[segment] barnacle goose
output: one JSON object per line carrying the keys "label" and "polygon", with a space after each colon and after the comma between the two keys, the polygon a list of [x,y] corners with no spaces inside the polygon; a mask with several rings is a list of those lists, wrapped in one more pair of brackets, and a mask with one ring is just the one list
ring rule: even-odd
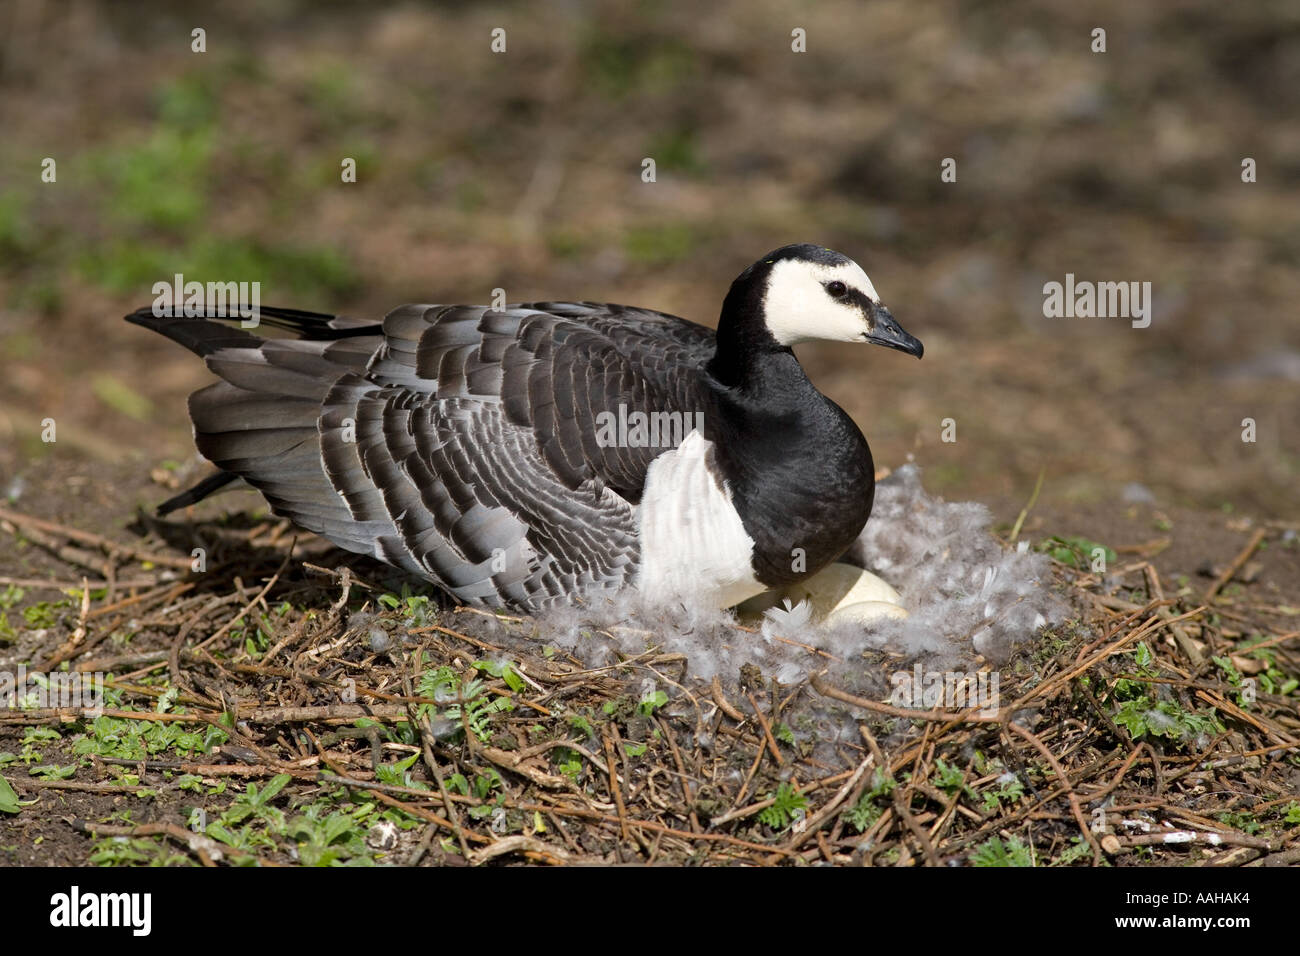
{"label": "barnacle goose", "polygon": [[798,243],[772,251],[737,276],[724,300],[717,331],[663,313],[615,304],[540,302],[497,309],[467,305],[404,305],[377,323],[288,309],[260,308],[260,322],[297,336],[264,338],[201,310],[194,318],[142,309],[126,317],[191,349],[221,379],[191,395],[189,406],[198,450],[222,471],[160,507],[161,514],[192,503],[239,477],[261,492],[274,512],[350,551],[365,554],[436,583],[464,603],[535,610],[634,585],[648,601],[685,596],[728,608],[767,589],[787,587],[827,567],[855,540],[870,514],[875,486],[868,442],[846,413],[812,386],[790,348],[806,340],[869,342],[921,356],[923,345],[898,325],[857,263],[829,249]]}

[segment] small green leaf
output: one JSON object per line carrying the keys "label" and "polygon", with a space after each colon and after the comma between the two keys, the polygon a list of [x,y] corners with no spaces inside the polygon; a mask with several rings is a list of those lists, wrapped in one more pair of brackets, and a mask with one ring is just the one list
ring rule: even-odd
{"label": "small green leaf", "polygon": [[0,776],[0,812],[15,814],[20,811],[23,805],[19,800],[17,795],[13,788],[3,776]]}
{"label": "small green leaf", "polygon": [[1005,843],[999,837],[992,837],[970,853],[969,862],[976,867],[1032,867],[1034,864],[1030,848],[1014,836]]}
{"label": "small green leaf", "polygon": [[286,785],[292,781],[292,776],[288,774],[280,774],[273,778],[258,795],[258,802],[264,805],[273,799]]}
{"label": "small green leaf", "polygon": [[797,791],[787,782],[782,782],[774,793],[769,794],[766,799],[772,799],[773,803],[758,814],[758,819],[772,829],[781,830],[789,826],[796,816],[802,814],[807,805],[806,795]]}

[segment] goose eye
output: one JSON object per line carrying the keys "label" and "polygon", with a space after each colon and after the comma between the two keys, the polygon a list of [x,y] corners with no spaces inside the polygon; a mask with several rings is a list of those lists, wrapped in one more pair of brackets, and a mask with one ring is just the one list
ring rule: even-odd
{"label": "goose eye", "polygon": [[843,298],[847,293],[847,288],[844,282],[836,280],[827,283],[825,287],[828,294],[835,298]]}

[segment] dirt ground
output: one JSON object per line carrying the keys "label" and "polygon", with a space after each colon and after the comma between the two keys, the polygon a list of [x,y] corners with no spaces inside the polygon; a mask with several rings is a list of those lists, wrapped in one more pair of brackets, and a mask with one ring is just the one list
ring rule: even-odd
{"label": "dirt ground", "polygon": [[[633,658],[606,674],[539,653],[517,655],[519,671],[545,683],[545,694],[514,693],[515,712],[494,717],[482,739],[435,743],[446,776],[466,779],[464,796],[451,791],[460,829],[440,815],[434,777],[418,767],[393,776],[400,759],[420,753],[400,731],[405,711],[385,700],[431,701],[409,683],[438,661],[459,668],[500,657],[500,626],[446,604],[415,621],[404,605],[390,610],[359,591],[338,616],[338,584],[283,561],[287,530],[256,519],[225,520],[215,505],[163,529],[141,513],[133,531],[122,532],[117,501],[154,500],[161,491],[136,465],[90,469],[56,461],[28,513],[48,516],[57,527],[0,524],[17,542],[0,573],[26,587],[15,612],[52,605],[45,627],[20,627],[4,658],[37,666],[56,648],[67,648],[77,671],[109,670],[124,699],[112,712],[125,725],[147,726],[152,713],[224,726],[216,715],[238,713],[231,739],[140,738],[138,753],[124,748],[131,735],[60,710],[29,710],[0,721],[0,760],[20,799],[34,802],[0,819],[0,853],[9,864],[369,863],[564,862],[711,864],[813,862],[904,865],[927,861],[902,832],[890,835],[887,797],[869,773],[837,808],[823,801],[871,756],[868,745],[843,745],[836,761],[780,743],[786,766],[767,764],[762,731],[746,700],[774,726],[798,726],[808,707],[826,699],[803,687],[788,694],[764,675],[735,675],[710,691],[663,654]],[[1293,672],[1300,601],[1300,550],[1283,528],[1220,515],[1132,506],[1079,513],[1031,512],[1020,532],[1031,539],[1101,532],[1117,554],[1109,578],[1061,565],[1058,585],[1076,610],[1065,628],[1046,631],[1001,670],[1018,703],[1102,643],[1087,673],[1102,705],[1074,693],[1012,708],[1059,752],[1079,792],[1102,794],[1085,805],[1125,814],[1128,826],[1155,820],[1215,833],[1227,848],[1154,848],[1122,827],[1099,859],[1117,866],[1293,862],[1300,766],[1296,764],[1294,690],[1272,685],[1239,721],[1231,666],[1284,683]],[[931,736],[919,775],[911,772],[907,806],[923,824],[945,823],[932,860],[984,866],[1086,864],[1088,848],[1047,789],[1055,779],[987,727],[957,723]],[[1118,689],[1134,668],[1154,680],[1203,689],[1218,706],[1205,712],[1192,697],[1186,715],[1218,714],[1222,721],[1211,740],[1136,739],[1098,715],[1124,716]],[[120,584],[79,611],[80,578],[106,552],[82,533],[183,557],[188,534],[212,547],[215,575],[180,575],[111,551],[105,556]],[[267,580],[263,620],[290,660],[228,636],[169,675],[167,660],[195,616],[190,646],[221,635],[245,600],[253,606]],[[646,673],[680,684],[689,701],[717,695],[739,720],[734,728],[715,710],[717,744],[702,750],[701,717],[680,699],[643,718],[632,690]],[[779,821],[764,818],[790,780],[813,811],[837,811],[829,842],[795,854]],[[867,711],[861,724],[889,757],[911,767],[919,725]],[[1152,609],[1148,563],[1206,659],[1193,666],[1172,628],[1162,633]],[[625,761],[625,811],[591,769],[583,776],[565,756],[580,752],[594,764],[615,745]],[[423,634],[418,654],[374,654],[376,623],[394,634]],[[1268,545],[1251,553],[1205,614],[1204,595],[1258,531]],[[376,692],[349,709],[331,689],[345,673]],[[972,811],[945,825],[962,792],[949,775],[964,761]],[[297,551],[298,560],[340,567],[338,551]],[[1004,778],[1021,758],[1020,776],[1039,797],[1033,804]],[[1142,635],[1156,662],[1138,665],[1126,651]],[[245,808],[279,779],[279,806]],[[659,789],[683,772],[687,790],[675,801]],[[912,662],[886,656],[867,666],[906,672]],[[361,578],[382,573],[378,566],[352,561]],[[207,814],[206,837],[192,835],[197,812]],[[619,837],[620,813],[626,813],[635,835]],[[1273,646],[1275,657],[1248,650],[1256,642]],[[745,769],[750,802],[734,786]],[[194,603],[175,599],[195,580]],[[170,711],[156,703],[168,691],[177,695]]]}
{"label": "dirt ground", "polygon": [[[1112,733],[1076,685],[1041,712],[1088,727],[1087,736],[1048,742],[1080,785],[1141,751],[1109,797],[1173,808],[1238,834],[1241,865],[1290,853],[1297,833],[1286,799],[1295,794],[1294,713],[1300,573],[1300,271],[1300,134],[1300,20],[1291,4],[1125,4],[826,3],[806,12],[778,4],[574,4],[561,9],[235,2],[197,16],[175,3],[50,5],[14,0],[0,21],[0,507],[52,528],[0,518],[0,659],[36,665],[79,632],[120,660],[170,650],[179,639],[157,557],[186,558],[190,533],[141,518],[196,469],[184,401],[209,375],[177,346],[120,321],[170,275],[261,280],[264,303],[370,316],[407,301],[574,298],[633,302],[712,323],[729,280],[760,253],[789,241],[820,241],[859,260],[902,325],[926,343],[923,362],[814,344],[799,350],[812,379],[860,422],[880,467],[915,459],[931,492],[990,504],[1005,536],[1043,479],[1021,539],[1080,538],[1115,549],[1121,573],[1059,567],[1080,631],[1041,638],[1062,659],[1147,626],[1161,680],[1187,681],[1187,713],[1211,696],[1223,730],[1202,750],[1246,765],[1219,803],[1166,782],[1169,766],[1192,753]],[[900,810],[861,777],[845,796],[880,828],[872,851],[843,823],[830,846],[795,845],[751,814],[716,830],[728,839],[684,839],[705,831],[704,779],[680,714],[631,715],[650,749],[627,765],[628,807],[569,805],[563,828],[535,792],[566,763],[514,772],[467,739],[436,754],[439,767],[463,766],[467,792],[413,813],[321,786],[310,753],[349,754],[349,779],[377,781],[377,767],[422,750],[388,715],[389,736],[310,744],[356,719],[233,728],[226,764],[289,768],[296,815],[230,809],[259,773],[180,771],[204,763],[185,741],[159,741],[155,767],[129,767],[122,748],[62,720],[0,723],[0,771],[33,806],[0,815],[0,862],[208,862],[212,847],[130,827],[162,821],[184,828],[196,804],[253,840],[235,853],[287,862],[304,846],[329,863],[373,858],[372,831],[398,827],[397,860],[455,863],[496,844],[487,813],[448,830],[426,814],[502,804],[520,841],[493,859],[766,863],[772,845],[837,862],[930,862]],[[353,642],[358,596],[331,618],[340,583],[291,568],[264,597],[267,612],[288,601],[294,673],[234,673],[197,658],[137,675],[121,705],[152,711],[169,686],[203,715],[251,705],[319,706],[312,681],[358,668],[366,658],[303,662],[309,640]],[[1028,773],[1044,789],[1034,810],[924,793],[935,750],[914,757],[906,811],[933,815],[937,854],[956,863],[991,841],[1025,840],[1044,862],[1070,863],[1071,808],[1048,792],[1049,767]],[[187,648],[217,633],[279,568],[285,544],[254,498],[233,496],[188,515],[229,536],[220,575],[184,598],[235,599],[196,616]],[[498,715],[520,751],[576,736],[570,716],[595,722],[583,773],[599,773],[607,739],[627,754],[622,682],[593,680],[541,735]],[[1152,283],[1153,321],[1044,318],[1042,285],[1065,278]],[[731,739],[747,787],[723,791],[738,806],[790,781],[761,758],[765,733],[732,678],[723,691],[745,711]],[[1254,723],[1236,714],[1228,659],[1242,676],[1262,663],[1259,641],[1271,642],[1273,684]],[[871,755],[867,743],[814,775],[809,814]],[[677,803],[655,804],[656,761],[692,782]],[[1183,862],[1177,852],[1126,843],[1116,865]],[[81,579],[107,571],[116,578],[91,603],[99,617],[80,617]],[[473,665],[463,640],[443,633],[430,661]],[[473,617],[444,607],[438,626],[489,643]],[[328,854],[316,824],[344,811],[353,816]],[[112,605],[157,591],[149,625]],[[149,559],[67,537],[70,529],[143,550]],[[948,730],[949,760],[974,748],[966,725]],[[1207,606],[1180,635],[1161,616]],[[1037,681],[1068,670],[1044,658],[1031,663]],[[218,659],[263,660],[236,641]],[[905,733],[886,747],[890,759],[913,754]],[[490,30],[507,28],[507,53],[489,51]],[[357,160],[357,183],[339,181],[341,158]],[[415,611],[374,606],[394,627]],[[408,700],[396,662],[386,692]],[[794,27],[807,29],[807,53],[790,51]],[[657,182],[640,180],[643,157],[657,159]],[[943,158],[956,159],[957,182],[940,181]],[[1106,53],[1090,50],[1095,26],[1107,29]],[[1171,603],[1152,608],[1151,572]],[[191,52],[193,28],[206,29],[207,52]],[[400,772],[382,795],[406,801]],[[57,161],[57,181],[41,181],[44,159]],[[971,781],[1006,771],[967,765]],[[86,738],[104,753],[72,752]]]}

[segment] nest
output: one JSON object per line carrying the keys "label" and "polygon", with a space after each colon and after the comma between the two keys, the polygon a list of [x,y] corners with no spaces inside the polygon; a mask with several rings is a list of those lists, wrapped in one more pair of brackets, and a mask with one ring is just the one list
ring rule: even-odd
{"label": "nest", "polygon": [[[650,630],[599,667],[549,640],[536,620],[447,605],[359,578],[380,568],[324,568],[335,553],[303,549],[285,524],[185,526],[211,548],[203,574],[163,542],[178,529],[141,518],[141,538],[128,544],[5,511],[0,526],[43,546],[86,577],[68,573],[68,601],[0,654],[46,672],[106,674],[104,708],[40,707],[0,712],[0,750],[15,748],[38,728],[58,728],[42,759],[76,768],[62,777],[0,767],[21,798],[21,814],[47,814],[75,833],[92,861],[129,848],[142,860],[199,863],[369,862],[410,864],[563,863],[990,865],[1278,864],[1300,861],[1296,715],[1288,677],[1300,672],[1295,632],[1277,627],[1277,610],[1223,597],[1223,588],[1267,536],[1265,528],[1207,590],[1172,592],[1141,556],[1105,577],[1055,561],[1051,573],[1069,616],[1026,635],[997,666],[977,656],[961,661],[867,649],[853,660],[857,686],[845,686],[827,651],[795,636],[733,626],[734,639],[780,641],[804,661],[794,679],[751,664],[702,680]],[[148,794],[129,823],[112,817],[113,799]],[[927,688],[923,676],[955,666],[967,671]],[[592,640],[611,639],[610,624],[578,624]],[[996,672],[996,696],[973,695]]]}

